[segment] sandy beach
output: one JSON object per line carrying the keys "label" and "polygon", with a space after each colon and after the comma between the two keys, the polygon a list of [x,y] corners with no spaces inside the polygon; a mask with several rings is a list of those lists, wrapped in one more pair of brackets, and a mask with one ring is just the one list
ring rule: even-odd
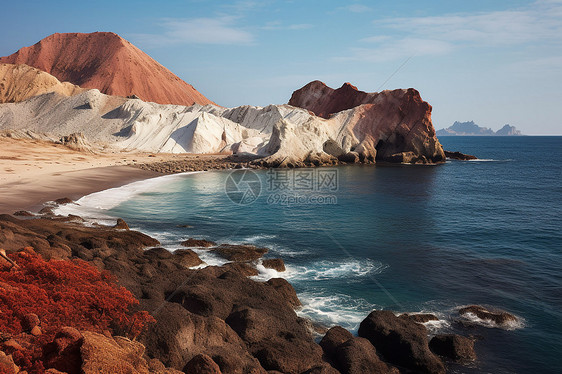
{"label": "sandy beach", "polygon": [[[139,180],[159,176],[165,173],[181,172],[186,170],[170,166],[180,162],[184,168],[202,170],[209,168],[223,168],[231,165],[225,163],[226,155],[192,155],[133,153],[111,153],[97,154],[73,150],[63,145],[37,140],[0,138],[0,213],[12,213],[17,210],[38,211],[44,202],[65,197],[76,199],[87,194],[130,183]],[[158,165],[150,170],[146,167],[150,165]]]}

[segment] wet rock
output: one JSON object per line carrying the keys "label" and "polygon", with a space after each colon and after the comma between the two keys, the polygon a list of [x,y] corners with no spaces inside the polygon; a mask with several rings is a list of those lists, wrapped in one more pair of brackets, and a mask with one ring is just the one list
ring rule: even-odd
{"label": "wet rock", "polygon": [[401,318],[405,318],[409,319],[418,323],[426,323],[432,321],[439,321],[439,318],[433,314],[427,313],[421,313],[409,314],[405,313],[398,316]]}
{"label": "wet rock", "polygon": [[376,350],[384,356],[385,361],[414,370],[425,373],[445,373],[445,367],[441,360],[431,352],[428,345],[427,330],[424,326],[408,318],[401,318],[397,317],[390,311],[372,311],[366,319],[361,322],[358,333],[360,337],[366,338],[375,346]]}
{"label": "wet rock", "polygon": [[474,340],[466,337],[454,334],[444,334],[435,336],[430,340],[429,345],[430,349],[436,354],[456,361],[463,360],[472,360],[476,359],[476,354],[474,350]]}
{"label": "wet rock", "polygon": [[217,245],[215,242],[202,239],[198,239],[190,238],[180,243],[182,246],[189,247],[199,247],[206,248],[213,247]]}
{"label": "wet rock", "polygon": [[243,262],[248,262],[257,260],[263,256],[264,254],[268,252],[268,249],[266,248],[257,247],[253,245],[237,245],[223,244],[212,250],[222,257],[230,261]]}
{"label": "wet rock", "polygon": [[292,285],[286,280],[282,278],[272,278],[267,281],[266,284],[270,285],[277,291],[284,300],[294,307],[300,307],[301,303]]}
{"label": "wet rock", "polygon": [[196,253],[189,249],[179,249],[173,252],[174,258],[175,261],[182,266],[188,268],[192,267],[197,266],[203,263],[203,262]]}
{"label": "wet rock", "polygon": [[262,261],[262,265],[266,268],[274,269],[275,270],[279,272],[283,272],[286,270],[284,262],[282,259],[266,259]]}
{"label": "wet rock", "polygon": [[472,155],[464,154],[460,152],[456,151],[455,152],[444,150],[444,151],[446,158],[458,160],[472,160],[477,159],[477,157]]}
{"label": "wet rock", "polygon": [[129,226],[128,225],[123,219],[119,218],[118,218],[115,226],[113,226],[114,229],[125,230],[130,230]]}
{"label": "wet rock", "polygon": [[499,326],[504,326],[518,321],[517,317],[507,312],[501,310],[497,310],[491,311],[487,309],[482,306],[476,305],[472,305],[460,309],[459,312],[460,315],[465,316],[470,314],[474,315],[480,319],[490,321],[494,323]]}
{"label": "wet rock", "polygon": [[228,263],[222,266],[224,268],[238,273],[242,275],[247,277],[251,276],[255,276],[259,275],[259,271],[254,267],[248,263],[240,262],[231,262],[233,263]]}
{"label": "wet rock", "polygon": [[73,203],[75,202],[71,199],[66,197],[65,198],[61,198],[54,200],[55,203],[59,205],[63,205]]}

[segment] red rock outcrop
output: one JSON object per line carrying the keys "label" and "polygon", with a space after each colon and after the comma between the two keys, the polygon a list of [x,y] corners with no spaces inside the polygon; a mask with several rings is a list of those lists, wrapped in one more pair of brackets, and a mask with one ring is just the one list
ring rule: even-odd
{"label": "red rock outcrop", "polygon": [[[379,93],[366,93],[347,83],[335,90],[318,81],[313,81],[292,94],[289,105],[309,110],[318,116],[335,121],[342,116],[346,128],[353,134],[354,142],[360,143],[348,150],[343,139],[335,139],[336,146],[324,147],[324,151],[339,158],[355,159],[374,158],[379,161],[406,163],[439,163],[445,161],[445,155],[442,147],[437,138],[431,119],[432,106],[422,99],[418,91],[412,88],[383,91]],[[332,148],[337,148],[338,152],[329,151]]]}
{"label": "red rock outcrop", "polygon": [[0,63],[25,64],[47,72],[63,82],[70,82],[84,88],[95,88],[109,95],[126,96],[135,95],[143,100],[164,104],[192,105],[196,103],[204,105],[212,102],[188,84],[132,44],[115,33],[107,32],[96,32],[94,33],[58,33],[48,36],[32,46],[22,48],[12,55],[0,58]]}

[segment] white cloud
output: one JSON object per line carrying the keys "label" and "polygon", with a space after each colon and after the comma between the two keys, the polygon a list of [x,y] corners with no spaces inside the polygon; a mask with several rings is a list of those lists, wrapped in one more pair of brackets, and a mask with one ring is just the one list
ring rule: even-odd
{"label": "white cloud", "polygon": [[273,21],[272,22],[268,22],[265,26],[261,27],[261,29],[266,30],[298,30],[309,29],[313,27],[315,27],[311,24],[296,24],[284,25],[282,22],[278,21]]}
{"label": "white cloud", "polygon": [[360,39],[359,43],[368,43],[376,45],[352,49],[352,56],[343,59],[367,59],[373,61],[393,60],[413,55],[439,55],[464,47],[521,47],[542,45],[557,47],[562,46],[562,0],[540,0],[524,8],[483,13],[469,13],[422,17],[403,17],[377,20],[373,22],[378,34]]}
{"label": "white cloud", "polygon": [[372,11],[372,8],[362,4],[352,4],[342,8],[344,9],[354,13],[363,13]]}
{"label": "white cloud", "polygon": [[145,45],[156,46],[175,44],[217,44],[240,45],[249,45],[254,43],[255,39],[253,34],[235,24],[237,18],[233,17],[221,16],[223,17],[209,18],[179,19],[163,19],[159,25],[165,30],[160,34],[135,34],[131,37]]}

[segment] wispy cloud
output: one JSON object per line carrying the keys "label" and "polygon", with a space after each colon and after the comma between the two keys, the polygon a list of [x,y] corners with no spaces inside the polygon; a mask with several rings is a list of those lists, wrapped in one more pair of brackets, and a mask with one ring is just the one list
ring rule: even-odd
{"label": "wispy cloud", "polygon": [[212,18],[174,19],[164,19],[159,22],[159,26],[164,30],[159,34],[135,34],[131,37],[144,45],[155,46],[162,46],[174,44],[214,44],[243,45],[250,45],[254,43],[255,39],[254,35],[240,26],[236,25],[237,17],[223,16]]}
{"label": "wispy cloud", "polygon": [[284,24],[280,21],[272,21],[267,23],[266,24],[266,25],[261,27],[261,29],[266,30],[298,30],[309,29],[315,26],[311,24],[290,24],[288,25]]}
{"label": "wispy cloud", "polygon": [[541,0],[524,8],[483,13],[469,13],[422,17],[405,17],[377,20],[372,23],[378,34],[360,39],[360,44],[372,44],[354,48],[350,59],[367,59],[373,61],[391,60],[413,55],[439,55],[464,47],[507,47],[543,44],[562,45],[562,0]]}
{"label": "wispy cloud", "polygon": [[355,3],[357,4],[351,4],[341,8],[342,9],[355,13],[363,13],[372,11],[372,8],[363,4],[359,4]]}

